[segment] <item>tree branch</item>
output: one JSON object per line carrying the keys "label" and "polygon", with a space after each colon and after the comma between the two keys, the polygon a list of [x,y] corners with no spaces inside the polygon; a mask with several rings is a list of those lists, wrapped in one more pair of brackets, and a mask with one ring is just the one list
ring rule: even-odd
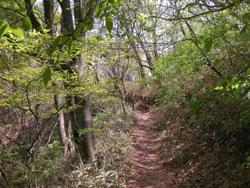
{"label": "tree branch", "polygon": [[0,8],[5,10],[14,12],[22,16],[24,16],[26,15],[21,12],[17,10],[6,7],[0,5]]}
{"label": "tree branch", "polygon": [[5,173],[1,167],[0,168],[0,178],[2,176],[6,184],[6,186],[7,188],[11,188],[9,181],[8,181],[6,173]]}
{"label": "tree branch", "polygon": [[192,19],[200,16],[206,15],[211,13],[220,12],[233,7],[235,6],[235,4],[231,4],[229,5],[224,7],[218,8],[220,9],[215,9],[199,13],[191,16],[183,17],[167,18],[166,18],[159,16],[151,16],[149,17],[161,19],[167,21],[171,21],[186,20]]}
{"label": "tree branch", "polygon": [[[223,77],[223,74],[213,66],[211,61],[203,50],[199,45],[196,40],[193,40],[193,42],[197,48],[198,48],[201,53],[205,58],[207,62],[207,66],[211,68],[215,73],[221,77]],[[197,37],[195,33],[190,25],[187,21],[188,20],[185,20],[185,24],[186,24],[189,30],[195,39],[197,39]]]}
{"label": "tree branch", "polygon": [[27,85],[25,90],[26,98],[28,105],[29,111],[31,112],[35,119],[37,124],[39,125],[40,124],[38,116],[32,108],[31,105],[31,103],[29,95],[29,88],[31,84],[34,80],[31,80]]}

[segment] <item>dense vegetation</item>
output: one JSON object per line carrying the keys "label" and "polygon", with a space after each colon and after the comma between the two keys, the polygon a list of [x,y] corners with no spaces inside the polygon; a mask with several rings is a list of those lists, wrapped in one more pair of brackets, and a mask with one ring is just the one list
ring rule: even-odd
{"label": "dense vegetation", "polygon": [[0,2],[0,160],[0,187],[125,187],[128,180],[127,175],[131,166],[131,148],[130,129],[134,126],[133,111],[141,103],[155,113],[155,120],[160,126],[156,131],[166,131],[170,136],[163,141],[167,168],[176,174],[176,187],[250,187],[250,50],[250,2],[246,0],[179,0],[173,1],[161,0],[157,1],[149,0],[6,0]]}

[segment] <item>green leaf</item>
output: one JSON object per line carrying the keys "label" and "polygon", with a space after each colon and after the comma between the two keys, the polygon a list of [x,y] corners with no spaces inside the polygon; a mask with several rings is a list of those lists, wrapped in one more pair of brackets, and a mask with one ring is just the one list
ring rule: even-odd
{"label": "green leaf", "polygon": [[9,27],[7,24],[3,24],[0,28],[0,38],[5,35],[8,31]]}
{"label": "green leaf", "polygon": [[93,18],[86,18],[84,23],[82,22],[78,24],[73,34],[75,38],[78,38],[79,37],[85,32],[92,29],[94,24],[94,22]]}
{"label": "green leaf", "polygon": [[67,44],[68,50],[68,54],[69,56],[72,55],[73,51],[75,46],[72,39],[70,39]]}
{"label": "green leaf", "polygon": [[250,75],[250,68],[248,68],[246,72],[247,72],[247,75]]}
{"label": "green leaf", "polygon": [[1,20],[0,21],[0,28],[5,25],[5,22]]}
{"label": "green leaf", "polygon": [[23,29],[22,29],[18,27],[10,27],[9,32],[15,35],[17,38],[22,39],[24,38],[24,33]]}
{"label": "green leaf", "polygon": [[94,23],[94,19],[91,17],[85,19],[85,22],[84,26],[85,24],[84,31],[87,31],[93,29]]}
{"label": "green leaf", "polygon": [[85,27],[85,24],[83,23],[79,23],[76,28],[73,35],[74,35],[75,38],[78,38],[81,34],[83,31]]}
{"label": "green leaf", "polygon": [[99,3],[97,7],[96,6],[95,14],[99,17],[103,17],[103,13],[104,14],[106,9],[107,9],[108,2],[106,1],[101,1],[100,5]]}
{"label": "green leaf", "polygon": [[137,18],[140,20],[144,20],[148,18],[148,17],[149,16],[144,13],[140,13]]}
{"label": "green leaf", "polygon": [[52,76],[52,72],[51,68],[47,66],[44,71],[43,74],[43,81],[45,85],[46,86],[47,86],[49,81],[50,81]]}
{"label": "green leaf", "polygon": [[31,29],[32,27],[31,21],[30,20],[28,16],[25,16],[22,21],[23,27],[24,30],[27,31]]}
{"label": "green leaf", "polygon": [[211,49],[213,44],[213,40],[210,38],[209,38],[205,41],[204,50],[207,54]]}
{"label": "green leaf", "polygon": [[106,16],[106,27],[109,32],[110,33],[111,33],[113,26],[113,24],[112,15],[110,14]]}
{"label": "green leaf", "polygon": [[197,100],[194,96],[188,103],[188,105],[190,108],[192,112],[197,112],[199,108],[199,105]]}
{"label": "green leaf", "polygon": [[246,98],[249,99],[250,99],[250,92],[247,92],[246,94]]}
{"label": "green leaf", "polygon": [[250,18],[250,13],[248,12],[244,14],[242,18],[242,22],[246,24],[249,22]]}
{"label": "green leaf", "polygon": [[222,86],[216,86],[214,89],[218,91],[223,90],[225,88]]}
{"label": "green leaf", "polygon": [[71,37],[65,35],[62,35],[58,36],[53,40],[51,45],[50,48],[47,49],[47,55],[51,57],[55,51],[68,43],[68,39],[69,41]]}
{"label": "green leaf", "polygon": [[241,30],[240,31],[240,35],[242,35],[246,34],[246,32],[248,28],[248,24],[245,24]]}
{"label": "green leaf", "polygon": [[81,136],[85,136],[89,134],[97,134],[101,133],[101,129],[97,128],[87,128],[83,129],[78,129],[79,135]]}
{"label": "green leaf", "polygon": [[95,15],[98,16],[100,15],[100,4],[98,4],[95,9]]}

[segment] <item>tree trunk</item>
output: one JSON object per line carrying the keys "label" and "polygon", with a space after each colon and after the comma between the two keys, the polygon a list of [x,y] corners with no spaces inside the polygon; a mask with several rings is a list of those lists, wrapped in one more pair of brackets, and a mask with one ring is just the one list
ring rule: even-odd
{"label": "tree trunk", "polygon": [[0,166],[0,177],[2,177],[5,182],[6,188],[11,188],[11,186],[9,182],[6,174],[2,168]]}
{"label": "tree trunk", "polygon": [[[74,151],[74,148],[71,140],[69,135],[71,134],[69,132],[67,137],[67,132],[65,123],[65,119],[64,114],[63,112],[59,112],[59,131],[62,143],[63,143],[64,149],[64,156],[67,157],[71,155]],[[59,109],[62,107],[61,97],[57,95],[54,96],[54,97],[56,108]],[[68,125],[69,128],[72,125]]]}
{"label": "tree trunk", "polygon": [[[67,131],[65,121],[65,117],[64,112],[60,111],[58,116],[59,120],[58,126],[59,134],[61,138],[61,141],[64,147],[64,156],[67,157],[73,153],[74,151],[74,147],[70,138],[70,133],[67,134]],[[52,36],[54,33],[53,27],[54,1],[48,0],[47,0],[43,0],[44,12],[44,16],[47,30],[48,28],[49,30],[49,32]],[[54,99],[55,105],[57,110],[61,110],[59,109],[62,108],[62,104],[61,97],[58,95],[54,95]],[[69,124],[68,127],[70,126]]]}
{"label": "tree trunk", "polygon": [[73,20],[71,7],[70,2],[70,0],[64,0],[60,1],[57,1],[60,3],[62,11],[62,20],[61,25],[62,33],[64,34],[68,34],[73,32],[74,30],[74,25]]}
{"label": "tree trunk", "polygon": [[[91,100],[91,96],[89,95],[81,99],[75,96],[75,102],[76,104],[81,106],[77,111],[76,109],[76,114],[79,127],[84,130],[85,129],[93,128],[92,127],[92,117]],[[74,0],[74,9],[76,25],[77,25],[81,22],[84,22],[88,20],[93,18],[95,2],[93,1],[89,1],[86,5],[86,1],[80,0]],[[81,144],[80,146],[81,150],[80,154],[81,154],[83,160],[92,160],[94,156],[95,146],[95,139],[93,134],[87,131],[84,135],[81,135]],[[85,5],[84,9],[88,9],[87,10],[85,17],[83,17],[82,9],[83,7],[83,2]],[[77,60],[79,65],[84,63],[80,56],[79,58],[78,56]],[[83,35],[85,38],[85,31],[83,31]],[[81,67],[83,66],[78,66]]]}
{"label": "tree trunk", "polygon": [[28,17],[29,17],[33,28],[37,30],[41,30],[41,28],[42,28],[40,23],[35,16],[33,9],[33,2],[32,4],[31,0],[24,0],[25,4],[26,12],[28,13],[26,13]]}
{"label": "tree trunk", "polygon": [[87,131],[86,133],[85,130],[92,127],[91,122],[91,111],[90,98],[86,98],[89,100],[79,98],[79,97],[68,96],[67,98],[67,102],[68,106],[74,107],[77,105],[76,109],[74,109],[69,113],[70,119],[70,121],[72,125],[72,129],[74,138],[74,142],[75,142],[78,148],[77,148],[80,155],[82,161],[88,161],[92,159],[93,159],[94,151],[94,142],[93,135]]}
{"label": "tree trunk", "polygon": [[[72,130],[73,138],[74,141],[76,145],[76,152],[82,153],[81,152],[82,148],[80,143],[79,126],[78,121],[76,115],[75,102],[75,97],[73,96],[66,96],[66,101],[67,105],[69,108],[73,108],[68,114],[69,118],[68,125],[70,126],[69,130]],[[62,20],[61,26],[62,28],[61,29],[63,34],[68,34],[73,32],[74,30],[74,25],[73,21],[71,5],[70,4],[70,0],[64,0],[60,2],[60,3],[62,11],[62,17],[61,22]],[[73,65],[69,65],[71,66],[67,66],[67,70],[69,73],[73,73]],[[80,162],[83,160],[82,155],[81,157]],[[71,60],[74,61],[75,61],[75,59]]]}
{"label": "tree trunk", "polygon": [[44,10],[44,16],[45,20],[46,28],[49,29],[49,33],[52,34],[54,33],[53,23],[54,21],[54,1],[52,0],[43,0]]}
{"label": "tree trunk", "polygon": [[82,8],[83,3],[82,0],[74,0],[74,12],[76,26],[79,22],[83,21]]}
{"label": "tree trunk", "polygon": [[[92,96],[88,95],[84,98],[83,104],[84,118],[84,127],[85,129],[89,129],[92,128],[92,116],[91,101],[91,97]],[[95,140],[93,132],[88,132],[86,135],[85,139],[86,139],[88,150],[88,157],[90,160],[93,159],[95,150]]]}
{"label": "tree trunk", "polygon": [[[87,161],[92,159],[94,154],[94,142],[93,135],[86,133],[86,135],[80,135],[80,131],[91,127],[91,117],[90,100],[90,96],[86,103],[81,101],[85,101],[85,99],[81,100],[78,96],[67,96],[66,98],[68,106],[73,108],[69,114],[70,121],[71,121],[74,140],[78,148],[77,149],[80,154],[82,161]],[[74,0],[74,12],[75,18],[73,19],[72,15],[72,11],[70,5],[70,0],[64,0],[60,2],[62,10],[62,33],[65,34],[72,33],[74,30],[74,24],[75,26],[81,21],[83,21],[82,12],[82,0]],[[68,70],[71,74],[74,71],[72,66],[78,63],[84,63],[78,58],[74,58],[73,61],[74,61],[73,65],[68,68]],[[73,22],[75,19],[75,24]],[[86,15],[88,15],[88,11],[87,13]]]}

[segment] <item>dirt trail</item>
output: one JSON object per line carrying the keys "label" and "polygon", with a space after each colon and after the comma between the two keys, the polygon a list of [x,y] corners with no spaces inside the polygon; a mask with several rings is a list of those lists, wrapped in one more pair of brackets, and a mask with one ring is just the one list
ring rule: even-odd
{"label": "dirt trail", "polygon": [[167,170],[164,166],[165,161],[164,160],[162,146],[162,141],[164,138],[164,132],[158,132],[154,129],[156,125],[154,123],[152,114],[149,112],[138,111],[133,112],[135,113],[136,124],[131,133],[132,135],[132,139],[133,153],[132,160],[133,158],[131,172],[129,176],[130,183],[127,186],[127,188],[174,188],[175,186],[173,182],[174,177],[173,174],[167,172]]}

